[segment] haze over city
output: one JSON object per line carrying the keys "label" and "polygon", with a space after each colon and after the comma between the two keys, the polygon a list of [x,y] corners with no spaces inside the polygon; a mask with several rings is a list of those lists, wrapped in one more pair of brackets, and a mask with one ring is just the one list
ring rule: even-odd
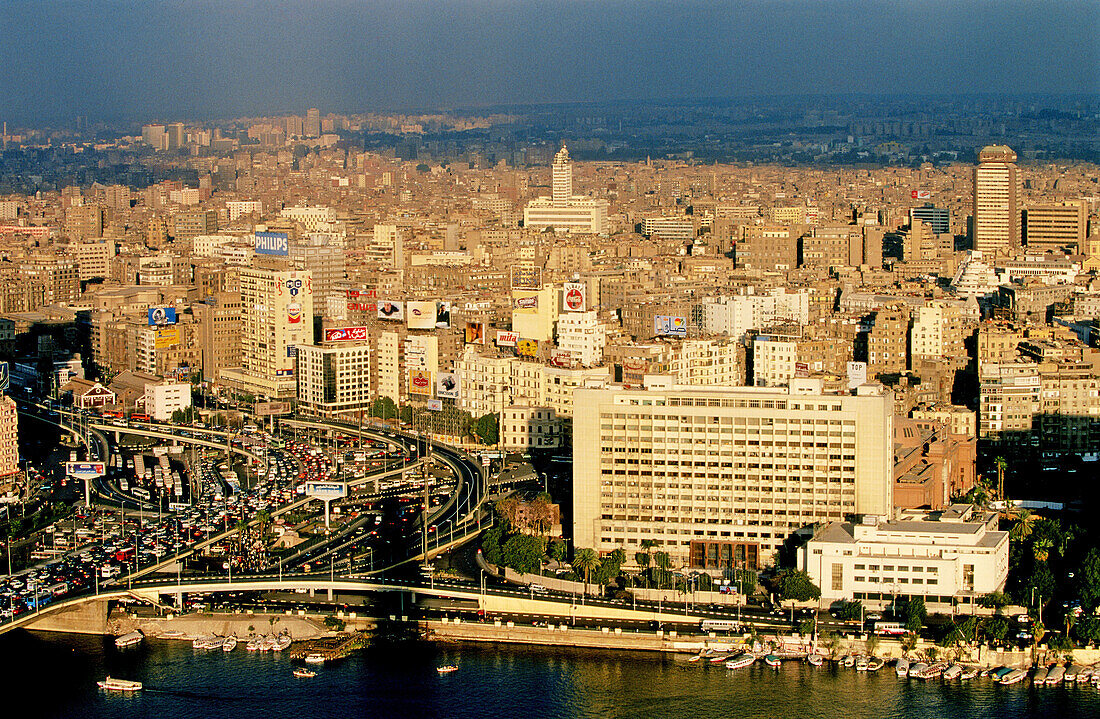
{"label": "haze over city", "polygon": [[1096,1],[979,3],[948,0],[925,2],[756,0],[740,3],[702,1],[524,2],[504,1],[384,2],[260,0],[256,2],[96,0],[59,3],[13,0],[0,6],[0,23],[8,30],[1,51],[0,107],[9,123],[48,123],[80,114],[94,121],[201,120],[285,113],[299,107],[320,106],[336,112],[428,110],[451,107],[621,100],[724,98],[756,95],[883,94],[1089,94],[1100,89],[1099,5]]}

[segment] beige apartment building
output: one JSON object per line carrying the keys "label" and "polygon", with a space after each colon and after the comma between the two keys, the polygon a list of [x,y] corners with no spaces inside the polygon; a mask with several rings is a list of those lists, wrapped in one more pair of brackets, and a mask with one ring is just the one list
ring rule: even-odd
{"label": "beige apartment building", "polygon": [[630,558],[647,539],[672,556],[674,566],[720,571],[730,566],[764,566],[793,532],[816,522],[841,521],[855,514],[892,512],[893,393],[878,385],[863,385],[857,395],[824,395],[819,380],[796,379],[785,389],[681,387],[651,377],[650,390],[578,389],[574,397],[574,534],[576,547],[593,547],[603,554],[623,546]]}

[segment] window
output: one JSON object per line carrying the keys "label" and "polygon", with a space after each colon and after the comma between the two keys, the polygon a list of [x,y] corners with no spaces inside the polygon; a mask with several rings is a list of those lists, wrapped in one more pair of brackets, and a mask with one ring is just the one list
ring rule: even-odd
{"label": "window", "polygon": [[840,563],[832,563],[832,591],[843,591],[843,565]]}

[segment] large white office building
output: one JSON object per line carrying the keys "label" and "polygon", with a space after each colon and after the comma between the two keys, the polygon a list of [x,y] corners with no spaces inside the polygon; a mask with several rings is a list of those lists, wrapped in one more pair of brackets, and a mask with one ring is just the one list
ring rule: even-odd
{"label": "large white office building", "polygon": [[879,385],[863,385],[856,395],[825,395],[819,380],[794,378],[789,388],[675,386],[666,377],[647,377],[648,390],[577,388],[574,393],[573,445],[574,533],[576,548],[591,547],[604,554],[622,546],[631,558],[647,539],[672,556],[674,566],[720,572],[735,566],[763,567],[794,531],[818,522],[840,521],[861,513],[887,514],[892,510],[893,393]]}
{"label": "large white office building", "polygon": [[524,208],[524,227],[541,231],[550,228],[557,232],[595,234],[608,234],[608,213],[609,203],[605,200],[574,196],[572,184],[572,165],[567,148],[563,146],[555,156],[552,167],[551,188],[551,197],[540,197],[530,201]]}

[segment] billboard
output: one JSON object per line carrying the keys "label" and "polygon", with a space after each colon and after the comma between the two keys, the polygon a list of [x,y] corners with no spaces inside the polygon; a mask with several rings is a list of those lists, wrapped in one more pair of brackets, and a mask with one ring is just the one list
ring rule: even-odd
{"label": "billboard", "polygon": [[352,326],[350,327],[339,327],[325,328],[323,331],[323,342],[329,342],[352,341],[366,341],[368,338],[368,329],[364,326]]}
{"label": "billboard", "polygon": [[681,338],[686,337],[687,331],[687,318],[682,316],[674,316],[654,315],[654,334],[660,336],[671,336]]}
{"label": "billboard", "polygon": [[539,298],[537,294],[525,295],[521,294],[513,297],[513,312],[525,313],[529,314],[538,313]]}
{"label": "billboard", "polygon": [[305,483],[305,494],[310,497],[322,499],[337,499],[347,496],[347,485],[342,482],[326,482],[314,481]]}
{"label": "billboard", "polygon": [[582,312],[586,311],[586,284],[578,282],[568,282],[563,284],[563,310],[573,312]]}
{"label": "billboard", "polygon": [[0,362],[0,392],[7,391],[10,385],[10,374],[8,362]]}
{"label": "billboard", "polygon": [[289,324],[296,325],[302,323],[304,315],[302,305],[296,302],[293,302],[287,305],[287,320]]}
{"label": "billboard", "polygon": [[440,301],[436,303],[436,316],[435,327],[448,330],[451,326],[451,315],[452,303],[445,301]]}
{"label": "billboard", "polygon": [[94,479],[105,475],[105,463],[101,462],[65,462],[66,475],[79,479]]}
{"label": "billboard", "polygon": [[521,338],[517,341],[516,348],[516,355],[521,356],[536,357],[538,353],[538,340],[532,339]]}
{"label": "billboard", "polygon": [[283,232],[255,232],[255,250],[256,254],[283,256],[287,256],[289,252],[288,234]]}
{"label": "billboard", "polygon": [[428,410],[437,411],[443,411],[443,404],[441,400],[437,399],[429,399],[426,406]]}
{"label": "billboard", "polygon": [[405,312],[407,320],[407,325],[409,329],[430,329],[435,327],[437,310],[435,302],[418,301],[410,301],[406,303]]}
{"label": "billboard", "polygon": [[386,300],[377,302],[377,315],[378,319],[400,321],[404,321],[404,308],[402,303],[393,301]]}
{"label": "billboard", "polygon": [[176,324],[177,320],[176,311],[174,307],[150,307],[148,310],[148,324],[151,326],[160,326]]}
{"label": "billboard", "polygon": [[156,329],[155,344],[155,349],[165,349],[179,345],[180,339],[180,331],[178,327],[172,326],[167,326]]}
{"label": "billboard", "polygon": [[550,363],[555,366],[560,367],[567,368],[572,365],[572,354],[569,350],[553,349],[550,354]]}
{"label": "billboard", "polygon": [[538,267],[511,267],[511,285],[512,289],[523,289],[538,290],[542,288],[542,270]]}
{"label": "billboard", "polygon": [[346,290],[347,308],[350,311],[356,311],[377,312],[376,290]]}
{"label": "billboard", "polygon": [[431,396],[433,388],[432,374],[430,370],[416,369],[409,370],[408,393],[413,394]]}
{"label": "billboard", "polygon": [[458,374],[451,372],[441,372],[437,374],[436,389],[436,396],[440,398],[458,398],[461,390],[460,378]]}
{"label": "billboard", "polygon": [[511,331],[498,331],[496,334],[496,344],[499,346],[515,347],[519,337],[517,332]]}
{"label": "billboard", "polygon": [[259,402],[255,404],[254,412],[255,416],[263,417],[290,414],[292,408],[289,402],[270,401],[268,402]]}
{"label": "billboard", "polygon": [[931,199],[931,192],[927,190],[911,190],[911,198],[914,199],[926,200]]}
{"label": "billboard", "polygon": [[465,330],[465,342],[475,344],[485,344],[485,325],[481,322],[467,322]]}
{"label": "billboard", "polygon": [[868,378],[868,364],[865,362],[849,361],[847,364],[847,370],[848,388],[851,390],[867,382]]}

